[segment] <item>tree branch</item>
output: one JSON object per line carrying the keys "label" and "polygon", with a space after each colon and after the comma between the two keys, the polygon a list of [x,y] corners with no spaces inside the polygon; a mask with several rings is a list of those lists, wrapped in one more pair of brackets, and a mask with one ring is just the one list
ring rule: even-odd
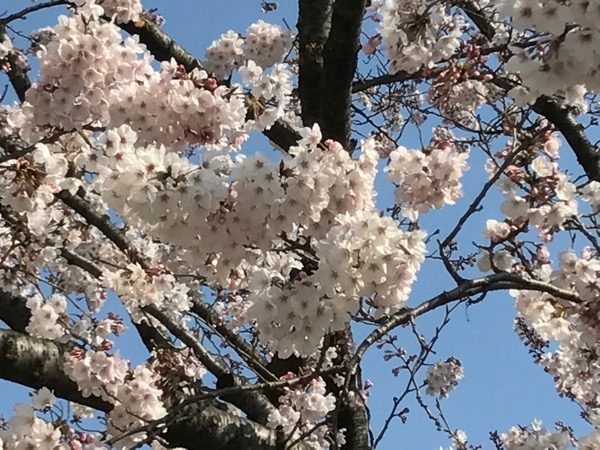
{"label": "tree branch", "polygon": [[[28,66],[23,67],[21,61],[19,61],[19,54],[15,51],[11,51],[6,57],[9,69],[6,72],[12,86],[20,101],[23,102],[25,98],[26,91],[31,87],[31,82],[27,74]],[[8,37],[5,30],[5,24],[0,20],[0,41],[1,41]]]}
{"label": "tree branch", "polygon": [[333,0],[299,0],[298,30],[299,42],[299,95],[301,103],[303,124],[310,127],[315,123],[321,123],[321,104],[322,98],[319,89],[315,89],[321,82],[323,67],[323,54],[330,30]]}
{"label": "tree branch", "polygon": [[[226,412],[211,406],[204,408],[198,408],[187,414],[180,420],[168,426],[168,430],[164,437],[168,440],[172,447],[181,446],[188,448],[205,448],[213,450],[238,450],[242,448],[246,450],[281,450],[287,448],[278,436],[277,432],[238,416]],[[298,443],[288,450],[309,450],[315,448],[303,443]]]}
{"label": "tree branch", "polygon": [[0,319],[13,330],[21,332],[25,332],[25,330],[30,321],[31,313],[30,309],[26,305],[26,300],[24,297],[13,295],[0,288]]}
{"label": "tree branch", "polygon": [[50,340],[32,337],[12,330],[0,329],[0,378],[36,389],[46,386],[53,391],[56,396],[62,398],[106,412],[111,410],[113,405],[97,397],[85,397],[80,393],[76,383],[70,380],[63,371],[64,355],[68,348]]}
{"label": "tree branch", "polygon": [[584,132],[582,125],[577,123],[571,112],[560,104],[555,98],[544,96],[540,96],[532,106],[535,111],[549,120],[564,137],[575,154],[578,162],[583,169],[590,180],[600,181],[600,152],[596,146],[592,144]]}
{"label": "tree branch", "polygon": [[148,49],[155,57],[158,61],[169,61],[172,57],[179,65],[180,63],[189,73],[194,69],[203,69],[202,63],[195,57],[181,46],[156,24],[152,20],[148,14],[143,14],[138,22],[130,22],[123,24],[119,24],[119,27],[130,34],[139,36],[141,43],[145,44]]}
{"label": "tree branch", "polygon": [[[147,48],[158,61],[167,61],[173,58],[177,63],[182,65],[189,72],[196,68],[202,69],[202,62],[182,47],[157,25],[147,16],[143,16],[140,23],[128,23],[119,25],[122,29],[130,34],[139,36],[141,43],[145,44]],[[292,146],[297,144],[297,142],[300,138],[293,130],[290,126],[281,121],[277,121],[270,129],[263,132],[264,135],[276,145],[286,151]]]}
{"label": "tree branch", "polygon": [[20,19],[25,19],[27,15],[31,13],[55,6],[66,5],[71,3],[67,0],[53,0],[45,2],[36,4],[25,8],[17,12],[4,17],[0,17],[0,25],[5,25],[15,20]]}
{"label": "tree branch", "polygon": [[[97,214],[84,199],[78,195],[72,195],[67,191],[62,191],[56,196],[86,219],[88,223],[94,226],[99,230],[131,259],[145,269],[151,267],[134,249],[124,234],[111,223],[109,216]],[[153,317],[176,337],[191,348],[195,354],[211,373],[218,377],[225,377],[230,375],[229,371],[216,361],[212,357],[196,339],[154,306],[148,306],[142,309]],[[261,423],[265,423],[269,414],[273,409],[267,398],[257,393],[250,393],[236,396],[226,399],[246,413],[249,418]],[[155,329],[149,326],[137,331],[150,333],[143,341],[162,343],[166,339]],[[234,382],[240,383],[243,381],[238,379]]]}
{"label": "tree branch", "polygon": [[359,363],[362,357],[368,348],[392,330],[425,313],[452,302],[487,292],[513,289],[543,292],[564,300],[575,303],[581,303],[581,299],[577,295],[565,290],[537,280],[525,279],[518,275],[506,272],[502,272],[493,275],[465,281],[452,290],[443,292],[413,308],[402,309],[386,319],[362,341],[349,362],[349,369]]}
{"label": "tree branch", "polygon": [[[67,377],[63,370],[64,358],[67,347],[50,340],[32,337],[15,331],[0,329],[0,378],[35,389],[46,387],[52,390],[57,397],[81,404],[108,413],[114,406],[97,397],[83,397],[76,384]],[[238,450],[242,441],[246,449],[279,450],[277,432],[244,418],[204,404],[201,408],[197,405],[190,405],[177,421],[171,425],[164,436],[173,447],[178,446],[189,448],[197,448],[200,441],[204,447],[216,450]],[[306,444],[300,443],[293,447],[294,450],[310,450]]]}
{"label": "tree branch", "polygon": [[323,74],[319,88],[322,100],[321,113],[321,127],[324,137],[334,139],[341,143],[344,148],[349,148],[351,133],[351,95],[352,83],[357,65],[357,56],[360,44],[360,34],[366,0],[336,0],[334,4],[331,22],[331,28],[324,52]]}
{"label": "tree branch", "polygon": [[[578,162],[590,180],[600,181],[600,150],[592,144],[585,134],[581,125],[577,123],[571,112],[563,106],[558,99],[550,96],[543,95],[538,98],[532,106],[533,110],[540,115],[546,117],[564,137],[575,154]],[[495,31],[485,14],[472,0],[465,0],[456,2],[489,40],[493,38]],[[495,77],[493,82],[507,91],[514,86],[507,80],[499,80]]]}

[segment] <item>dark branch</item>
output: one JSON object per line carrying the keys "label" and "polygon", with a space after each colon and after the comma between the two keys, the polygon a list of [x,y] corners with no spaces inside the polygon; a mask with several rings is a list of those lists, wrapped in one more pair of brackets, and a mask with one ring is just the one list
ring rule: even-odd
{"label": "dark branch", "polygon": [[576,295],[570,292],[540,281],[524,278],[516,274],[506,272],[502,272],[481,278],[466,280],[457,287],[449,291],[445,291],[413,308],[405,308],[383,320],[381,324],[367,336],[359,346],[350,361],[350,367],[354,364],[358,364],[369,347],[391,331],[415,318],[435,309],[455,301],[461,300],[488,292],[513,289],[542,292],[547,293],[558,299],[579,304],[582,300]]}
{"label": "dark branch", "polygon": [[331,24],[331,30],[325,48],[324,55],[323,76],[321,80],[320,93],[322,98],[321,115],[321,127],[324,137],[334,139],[341,143],[345,148],[349,148],[351,133],[351,95],[352,83],[357,65],[357,56],[360,45],[360,34],[366,0],[338,0],[334,3]]}
{"label": "dark branch", "polygon": [[321,93],[317,88],[321,83],[323,67],[323,54],[328,37],[331,25],[332,6],[333,0],[299,0],[298,30],[299,44],[299,93],[302,110],[302,119],[305,126],[310,126],[321,121]]}
{"label": "dark branch", "polygon": [[[0,329],[0,378],[35,389],[46,387],[52,390],[57,397],[91,407],[99,411],[108,412],[113,408],[111,404],[95,396],[85,397],[80,393],[76,384],[67,377],[63,370],[64,355],[67,347],[46,339],[36,338],[15,331]],[[180,420],[169,426],[168,431],[164,436],[173,447],[197,448],[202,441],[202,448],[209,448],[219,450],[238,450],[242,442],[245,449],[278,450],[277,432],[242,417],[227,412],[212,406],[191,405],[181,416]],[[313,448],[301,443],[293,447],[296,450],[306,450]]]}
{"label": "dark branch", "polygon": [[[581,125],[577,123],[570,111],[564,107],[558,99],[545,95],[538,98],[532,107],[535,112],[547,118],[564,137],[575,154],[578,162],[581,166],[590,180],[600,181],[600,152],[596,146],[592,144],[585,134]],[[493,27],[483,11],[472,1],[466,0],[457,3],[477,26],[480,30],[490,41],[493,37],[495,32]],[[513,87],[510,81],[494,79],[494,83],[506,90]]]}
{"label": "dark branch", "polygon": [[[278,436],[277,432],[243,418],[210,406],[206,408],[198,408],[185,415],[184,419],[169,426],[165,437],[172,447],[181,446],[187,448],[204,448],[214,450],[238,450],[242,448],[246,450],[278,450],[287,448]],[[288,450],[308,450],[314,448],[299,442]]]}
{"label": "dark branch", "polygon": [[153,23],[151,18],[147,15],[142,15],[139,22],[131,22],[119,25],[123,30],[130,34],[139,36],[141,43],[145,44],[148,49],[155,57],[158,61],[169,61],[172,57],[179,64],[180,64],[189,72],[197,68],[202,70],[202,65],[199,60],[181,46],[157,25]]}
{"label": "dark branch", "polygon": [[112,405],[97,397],[85,397],[80,393],[76,384],[67,377],[63,370],[64,355],[68,348],[47,339],[36,338],[11,330],[0,329],[0,378],[36,389],[46,386],[52,390],[56,396],[65,399],[103,411],[110,411]]}
{"label": "dark branch", "polygon": [[31,311],[26,305],[26,300],[24,297],[12,295],[0,288],[0,319],[14,331],[24,332],[30,320],[31,315]]}
{"label": "dark branch", "polygon": [[4,17],[0,17],[0,25],[5,25],[15,20],[21,19],[25,19],[27,15],[31,14],[31,13],[56,6],[64,5],[68,5],[70,2],[66,0],[53,0],[41,3],[40,3],[24,8],[17,12]]}
{"label": "dark branch", "polygon": [[590,180],[600,181],[600,152],[596,146],[592,144],[584,132],[582,125],[577,123],[571,112],[560,104],[556,99],[546,96],[540,96],[533,105],[533,109],[539,114],[547,118],[562,134],[575,154],[578,162],[581,166]]}
{"label": "dark branch", "polygon": [[[28,67],[22,65],[22,61],[19,61],[19,55],[17,51],[11,51],[6,57],[8,64],[8,69],[6,72],[12,86],[20,101],[23,102],[25,98],[26,91],[31,87],[31,82],[27,74]],[[4,39],[6,35],[4,22],[0,21],[0,42]]]}

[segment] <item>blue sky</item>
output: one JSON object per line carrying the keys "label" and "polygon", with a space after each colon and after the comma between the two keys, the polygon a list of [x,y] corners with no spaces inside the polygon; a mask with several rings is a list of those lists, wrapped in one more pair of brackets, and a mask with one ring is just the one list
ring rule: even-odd
{"label": "blue sky", "polygon": [[[557,419],[574,427],[576,434],[586,433],[589,429],[579,417],[578,408],[570,402],[557,396],[551,378],[535,365],[512,329],[514,310],[511,297],[506,293],[497,293],[490,296],[482,303],[467,309],[458,307],[435,348],[436,354],[433,361],[455,356],[463,363],[465,377],[442,404],[451,427],[465,429],[472,444],[482,444],[484,448],[491,448],[488,438],[489,431],[496,430],[501,432],[516,424],[528,425],[534,417],[540,419],[550,428]],[[227,29],[243,32],[249,24],[260,18],[266,21],[283,24],[284,18],[293,29],[296,21],[296,1],[282,0],[274,13],[262,14],[259,0],[223,0],[216,2],[201,0],[149,0],[143,3],[148,8],[156,7],[166,20],[164,28],[186,48],[201,57],[207,45]],[[445,436],[439,433],[414,401],[409,399],[405,406],[411,409],[406,423],[396,422],[378,448],[383,450],[402,449],[436,449],[450,444]],[[367,354],[363,366],[363,376],[374,383],[369,401],[376,435],[392,404],[392,398],[402,392],[404,380],[402,376],[396,378],[391,375],[392,362],[384,362],[379,351],[374,349]],[[456,205],[427,215],[422,223],[429,233],[439,227],[451,226],[477,193],[484,176],[482,169],[484,158],[475,148],[470,155],[471,169],[464,178],[465,198]],[[419,275],[409,302],[414,305],[452,286],[451,281],[438,263],[426,263]],[[498,194],[493,194],[487,201],[488,213],[474,217],[461,232],[460,239],[468,247],[472,241],[480,241],[480,232],[487,217],[500,217]],[[27,390],[11,383],[0,381],[0,415],[10,416],[13,403],[27,399]],[[19,29],[26,31],[56,23],[54,11],[38,13],[27,21],[18,23]],[[419,329],[427,335],[439,324],[442,315],[436,312],[420,320]],[[392,198],[391,186],[382,179],[378,181],[380,206],[388,206]],[[123,340],[117,344],[123,354],[137,360],[143,356],[137,343],[129,343],[122,347]],[[268,150],[269,146],[261,135],[256,135],[245,144],[248,151]],[[28,0],[13,0],[2,4],[0,13],[7,9],[11,11],[30,4]],[[400,342],[408,348],[414,348],[414,338],[405,330],[399,330]],[[418,147],[418,142],[409,137],[401,143],[408,147]],[[563,146],[563,154],[568,155],[568,149]]]}

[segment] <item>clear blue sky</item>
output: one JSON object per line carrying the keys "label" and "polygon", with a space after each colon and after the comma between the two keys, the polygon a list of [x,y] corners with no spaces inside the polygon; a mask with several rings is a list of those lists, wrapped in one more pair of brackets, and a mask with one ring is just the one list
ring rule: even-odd
{"label": "clear blue sky", "polygon": [[[579,418],[577,406],[556,395],[551,377],[534,364],[512,329],[514,310],[508,292],[489,296],[484,302],[469,309],[458,308],[436,347],[437,359],[455,356],[463,362],[465,377],[442,404],[446,417],[453,428],[460,428],[466,431],[472,444],[482,444],[484,448],[491,448],[487,433],[493,430],[504,431],[514,424],[528,425],[534,417],[540,419],[550,428],[557,419],[574,427],[576,434],[588,433],[587,425]],[[296,1],[281,0],[277,11],[267,14],[260,13],[260,0],[222,0],[218,2],[201,0],[148,0],[143,3],[148,8],[156,7],[166,19],[165,29],[186,48],[202,58],[205,47],[227,29],[243,32],[248,25],[258,19],[283,24],[284,18],[292,28],[296,21]],[[410,400],[405,404],[410,410],[407,423],[396,422],[379,448],[383,450],[405,450],[436,449],[450,444],[443,434],[437,432],[416,403]],[[377,350],[368,352],[363,365],[363,377],[375,382],[368,402],[373,418],[373,432],[377,433],[392,404],[392,396],[401,394],[404,379],[391,376],[393,364],[384,362]],[[471,169],[465,177],[465,198],[456,205],[430,214],[423,221],[424,228],[430,232],[439,227],[451,226],[477,193],[484,176],[482,172],[483,156],[474,150],[470,158]],[[440,265],[427,263],[420,272],[410,302],[413,306],[452,285]],[[467,245],[478,239],[486,217],[500,217],[498,194],[487,201],[490,213],[474,217],[463,230],[460,236]],[[0,380],[0,415],[10,416],[13,403],[27,399],[28,389]],[[48,12],[38,13],[26,22],[16,24],[24,31],[54,24],[56,15]],[[138,346],[121,339],[117,346],[123,354],[138,362],[143,354]],[[442,316],[436,313],[420,320],[420,330],[427,335],[439,322]],[[382,190],[379,195],[380,206],[389,206],[392,196],[390,185],[379,180]],[[267,151],[268,145],[262,136],[255,136],[245,146],[251,151],[260,150]],[[7,9],[11,11],[30,4],[27,0],[1,1],[0,13]],[[405,331],[400,331],[401,342],[409,348],[414,347],[414,339]],[[401,143],[408,147],[418,147],[418,142],[408,138]],[[568,149],[563,148],[563,155],[568,154]]]}

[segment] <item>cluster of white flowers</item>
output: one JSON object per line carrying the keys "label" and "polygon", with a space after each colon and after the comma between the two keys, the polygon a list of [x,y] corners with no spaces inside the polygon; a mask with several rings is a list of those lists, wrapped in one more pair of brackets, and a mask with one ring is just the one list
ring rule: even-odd
{"label": "cluster of white flowers", "polygon": [[109,17],[114,18],[117,23],[126,23],[139,20],[141,14],[143,9],[140,0],[74,0],[73,3],[85,16],[97,17],[104,14]]}
{"label": "cluster of white flowers", "polygon": [[90,344],[94,346],[112,346],[112,342],[109,340],[110,334],[121,335],[125,330],[125,326],[120,318],[113,314],[109,314],[108,318],[101,320],[94,320],[88,315],[84,315],[76,321],[70,329],[72,334],[77,337],[83,339]]}
{"label": "cluster of white flowers", "polygon": [[542,423],[538,420],[534,420],[530,427],[515,426],[510,428],[507,432],[501,435],[501,441],[507,450],[537,450],[542,449],[567,450],[573,447],[573,443],[570,435],[568,431],[564,429],[560,429],[556,431],[550,431],[542,427]]}
{"label": "cluster of white flowers", "polygon": [[244,51],[244,58],[247,60],[252,60],[259,66],[265,68],[281,61],[291,46],[292,42],[292,35],[290,31],[277,25],[267,23],[259,19],[258,21],[250,25],[246,31],[246,37]]}
{"label": "cluster of white flowers", "polygon": [[427,394],[434,396],[437,396],[442,399],[447,397],[449,392],[455,388],[458,382],[463,376],[463,369],[459,360],[453,357],[451,357],[444,361],[440,361],[428,368],[425,382],[427,386],[426,389]]}
{"label": "cluster of white flowers", "polygon": [[123,40],[116,24],[84,19],[77,15],[71,17],[61,16],[58,24],[53,30],[55,34],[51,42],[36,54],[40,60],[40,78],[27,93],[27,102],[22,106],[28,124],[22,135],[32,141],[44,132],[40,128],[53,126],[68,130],[94,125],[117,127],[126,122],[139,132],[140,138],[148,142],[167,143],[173,147],[196,144],[229,143],[229,136],[242,129],[246,112],[242,96],[230,95],[230,88],[218,85],[205,72],[196,70],[190,74],[184,74],[174,62],[162,62],[160,71],[156,71],[151,64],[152,57],[134,36]]}
{"label": "cluster of white flowers", "polygon": [[582,199],[588,203],[589,203],[592,210],[591,212],[596,213],[600,212],[600,182],[595,181],[591,181],[585,186],[581,189]]}
{"label": "cluster of white flowers", "polygon": [[[108,428],[108,433],[113,439],[132,429],[143,426],[150,421],[164,417],[167,412],[161,399],[162,390],[156,387],[157,375],[142,364],[133,371],[131,378],[117,388],[114,400],[116,404],[107,416]],[[141,432],[132,434],[120,439],[114,444],[114,448],[121,450],[128,450],[146,438],[146,434]]]}
{"label": "cluster of white flowers", "polygon": [[[291,436],[292,441],[310,430],[329,413],[335,409],[335,397],[331,394],[326,394],[326,385],[323,379],[319,377],[314,379],[304,388],[285,388],[286,393],[279,398],[280,406],[268,416],[268,426],[272,428],[281,427],[286,436]],[[305,442],[316,449],[328,448],[328,444],[326,439],[327,427],[320,427],[303,438]]]}
{"label": "cluster of white flowers", "polygon": [[[399,229],[399,224],[389,217],[381,217],[377,211],[337,215],[336,225],[331,228],[326,237],[315,245],[317,255],[320,261],[319,268],[314,275],[314,280],[321,285],[324,294],[333,298],[346,297],[350,300],[360,296],[371,297],[374,307],[382,308],[387,312],[403,307],[408,297],[417,272],[425,257],[425,232],[420,230],[405,232]],[[355,299],[348,312],[354,312],[358,306]]]}
{"label": "cluster of white flowers", "polygon": [[385,43],[390,64],[389,69],[391,73],[402,71],[413,73],[424,67],[429,68],[439,61],[450,57],[460,45],[460,40],[465,24],[464,20],[458,15],[449,14],[449,7],[444,3],[435,1],[403,0],[378,0],[378,13],[381,18],[377,29]]}
{"label": "cluster of white flowers", "polygon": [[597,304],[600,297],[600,259],[592,257],[591,248],[584,248],[579,258],[573,251],[563,252],[560,256],[560,266],[554,271],[549,264],[544,264],[534,271],[536,278],[562,289],[572,292],[582,299],[582,303],[568,303],[539,292],[517,291],[512,293],[515,297],[515,305],[519,314],[541,339],[548,341],[555,341],[558,345],[556,350],[541,355],[540,362],[554,378],[559,392],[573,397],[587,408],[588,415],[596,427],[600,427],[600,416],[593,411],[600,400],[600,373],[595,355],[600,351],[598,328],[600,315]]}
{"label": "cluster of white flowers", "polygon": [[496,242],[500,241],[508,236],[511,230],[510,225],[504,221],[501,222],[494,219],[488,219],[486,222],[485,229],[482,234],[486,237],[490,238],[492,242]]}
{"label": "cluster of white flowers", "polygon": [[221,35],[219,39],[213,41],[205,51],[206,64],[207,70],[214,74],[217,78],[222,79],[228,76],[235,68],[239,67],[243,59],[243,47],[244,41],[239,34],[230,30]]}
{"label": "cluster of white flowers", "polygon": [[35,410],[31,405],[25,404],[16,404],[14,407],[14,416],[7,420],[8,427],[5,429],[0,428],[0,448],[11,449],[24,448],[49,449],[62,448],[60,441],[62,435],[60,429],[56,428],[53,424],[36,416]]}
{"label": "cluster of white flowers", "polygon": [[177,317],[189,309],[190,303],[187,286],[176,281],[175,277],[167,273],[148,274],[140,265],[131,263],[126,269],[116,270],[105,270],[102,277],[103,284],[108,288],[116,292],[120,299],[131,314],[134,321],[140,321],[143,317],[141,309],[150,304],[166,311],[170,315]]}
{"label": "cluster of white flowers", "polygon": [[126,221],[167,242],[189,249],[189,262],[224,285],[232,269],[236,269],[244,258],[253,258],[248,246],[268,249],[281,232],[293,232],[295,224],[312,229],[321,228],[320,237],[326,233],[335,215],[372,207],[374,169],[377,155],[367,148],[357,160],[353,160],[339,145],[323,151],[314,144],[309,147],[295,147],[290,152],[296,156],[282,161],[283,169],[259,154],[249,157],[212,156],[209,152],[201,165],[194,165],[184,158],[157,147],[137,147],[135,134],[129,127],[124,126],[107,133],[100,141],[100,153],[90,153],[82,162],[99,173],[94,185],[109,203]]}
{"label": "cluster of white flowers", "polygon": [[2,34],[2,39],[0,42],[0,68],[4,67],[3,66],[2,60],[6,58],[10,53],[13,49],[13,45],[11,39],[6,34]]}
{"label": "cluster of white flowers", "polygon": [[[101,435],[97,433],[92,433],[77,431],[60,420],[46,420],[43,415],[52,408],[56,399],[51,391],[44,387],[32,394],[31,405],[22,403],[14,405],[14,415],[4,422],[0,430],[0,450],[26,449],[57,450],[108,450],[106,446],[101,443]],[[78,409],[79,405],[72,405]]]}
{"label": "cluster of white flowers", "polygon": [[249,316],[255,318],[263,339],[271,341],[282,357],[295,353],[309,355],[319,347],[322,338],[328,331],[341,330],[350,319],[349,315],[359,310],[359,297],[369,297],[373,306],[379,309],[380,313],[401,308],[405,303],[425,254],[424,233],[420,231],[406,232],[399,230],[397,222],[388,217],[381,217],[376,211],[338,215],[334,225],[324,238],[314,244],[318,267],[313,274],[302,276],[300,280],[290,285],[284,285],[286,278],[280,271],[261,269],[249,273],[249,283],[251,291],[249,299],[253,304],[248,312]]}
{"label": "cluster of white flowers", "polygon": [[[21,108],[17,106],[8,106],[2,105],[0,108],[0,133],[5,139],[9,139],[14,136],[17,135],[19,130],[23,126],[22,119]],[[4,149],[0,150],[0,151],[4,151]]]}
{"label": "cluster of white flowers", "polygon": [[409,150],[402,146],[390,152],[390,161],[386,169],[389,179],[397,185],[395,192],[396,202],[401,208],[402,214],[414,221],[418,218],[419,213],[423,213],[432,208],[440,208],[447,204],[453,204],[462,194],[461,176],[468,167],[467,161],[468,153],[458,151],[452,138],[442,140],[433,140],[429,147],[422,150]]}
{"label": "cluster of white flowers", "polygon": [[582,252],[581,257],[577,257],[576,253],[572,251],[567,251],[560,254],[560,269],[552,273],[552,282],[559,287],[566,289],[574,288],[580,298],[587,302],[591,302],[600,297],[600,285],[598,283],[600,272],[600,259],[591,257],[591,252],[589,248],[585,248]]}
{"label": "cluster of white flowers", "polygon": [[114,398],[129,372],[129,366],[128,362],[117,355],[110,355],[103,351],[75,349],[65,356],[64,370],[67,375],[72,381],[76,382],[83,396],[95,396],[100,397],[109,402],[114,404]]}
{"label": "cluster of white flowers", "polygon": [[506,1],[499,1],[501,12],[512,17],[515,27],[521,30],[534,29],[541,33],[549,33],[549,40],[541,46],[536,46],[534,50],[515,49],[515,55],[508,63],[506,67],[508,71],[520,74],[524,86],[513,90],[512,94],[520,101],[531,102],[541,95],[562,92],[567,103],[578,106],[581,111],[586,111],[586,103],[583,97],[587,90],[598,92],[600,85],[597,75],[600,54],[598,43],[600,39],[600,28],[598,24],[600,13],[595,2],[580,0],[561,1],[557,0],[540,1],[532,0],[523,0],[518,2]]}
{"label": "cluster of white flowers", "polygon": [[65,335],[68,322],[67,305],[66,298],[60,294],[53,294],[45,300],[37,293],[27,299],[26,305],[31,311],[31,315],[29,323],[27,326],[26,331],[32,335],[49,339],[57,339]]}
{"label": "cluster of white flowers", "polygon": [[276,25],[259,20],[248,27],[245,34],[245,38],[230,30],[222,34],[220,38],[212,42],[205,52],[207,69],[220,79],[227,77],[233,70],[241,66],[247,61],[252,61],[262,68],[266,68],[282,60],[292,43],[292,36],[290,32]]}
{"label": "cluster of white flowers", "polygon": [[240,73],[244,82],[251,85],[251,93],[256,104],[251,107],[252,118],[247,123],[260,130],[267,129],[273,125],[275,121],[284,116],[292,92],[291,73],[288,66],[284,64],[276,64],[273,68],[270,73],[263,73],[262,69],[252,61],[248,61],[245,65],[240,68]]}
{"label": "cluster of white flowers", "polygon": [[[300,146],[290,148],[291,157],[277,164],[258,154],[251,157],[218,156],[208,152],[198,166],[175,154],[154,146],[137,147],[136,134],[126,125],[102,135],[95,147],[76,161],[98,173],[93,185],[127,223],[182,249],[181,256],[212,282],[235,289],[250,286],[252,307],[237,308],[257,320],[262,337],[282,352],[313,353],[328,330],[341,329],[358,307],[358,297],[370,297],[372,306],[385,311],[403,306],[424,256],[423,232],[401,232],[393,219],[378,216],[374,208],[373,180],[378,156],[372,141],[366,141],[358,158],[353,160],[335,141],[322,145],[318,126],[301,130]],[[132,313],[148,303],[166,307],[173,314],[187,309],[184,285],[181,290],[167,273],[151,277],[140,267],[132,264],[126,270],[105,272],[104,285],[116,291]],[[270,251],[281,244],[282,233],[299,242],[311,235],[315,262],[301,261],[307,256],[302,250],[282,259]],[[288,286],[290,270],[304,268],[304,275]]]}
{"label": "cluster of white flowers", "polygon": [[[564,227],[566,221],[576,216],[578,212],[577,191],[576,186],[570,181],[569,176],[560,170],[557,162],[559,141],[555,135],[551,135],[541,148],[539,152],[531,151],[516,165],[510,165],[496,183],[497,187],[504,193],[505,199],[501,205],[501,209],[511,224],[518,225],[528,221],[535,226],[540,237],[544,240],[550,240],[555,231]],[[484,234],[490,237],[495,233],[493,240],[502,239],[508,232],[507,224],[500,223],[495,225],[495,231],[488,226]],[[489,160],[486,164],[486,170],[490,178],[496,173],[499,167],[496,162]],[[589,186],[586,197],[593,206],[595,191],[594,184]],[[532,185],[521,194],[520,190],[523,185]],[[525,164],[531,167],[532,171],[524,169]]]}
{"label": "cluster of white flowers", "polygon": [[440,105],[440,109],[448,116],[448,118],[465,126],[476,126],[476,119],[475,112],[481,105],[485,103],[489,95],[489,90],[486,84],[479,80],[467,80],[452,85],[448,91],[442,102],[435,102]]}
{"label": "cluster of white flowers", "polygon": [[[62,213],[57,209],[48,207],[54,200],[54,194],[64,189],[71,189],[75,187],[74,180],[66,180],[65,176],[68,168],[68,163],[65,157],[60,152],[55,150],[53,145],[37,144],[31,159],[17,159],[8,161],[0,165],[3,176],[0,180],[0,185],[5,194],[2,199],[3,204],[10,206],[16,213],[25,213],[29,230],[37,236],[43,236],[47,233],[50,222],[60,220]],[[51,209],[53,214],[48,214]]]}
{"label": "cluster of white flowers", "polygon": [[110,17],[115,17],[116,23],[126,23],[139,20],[141,14],[143,9],[140,0],[98,0],[98,4],[103,7],[105,14]]}

